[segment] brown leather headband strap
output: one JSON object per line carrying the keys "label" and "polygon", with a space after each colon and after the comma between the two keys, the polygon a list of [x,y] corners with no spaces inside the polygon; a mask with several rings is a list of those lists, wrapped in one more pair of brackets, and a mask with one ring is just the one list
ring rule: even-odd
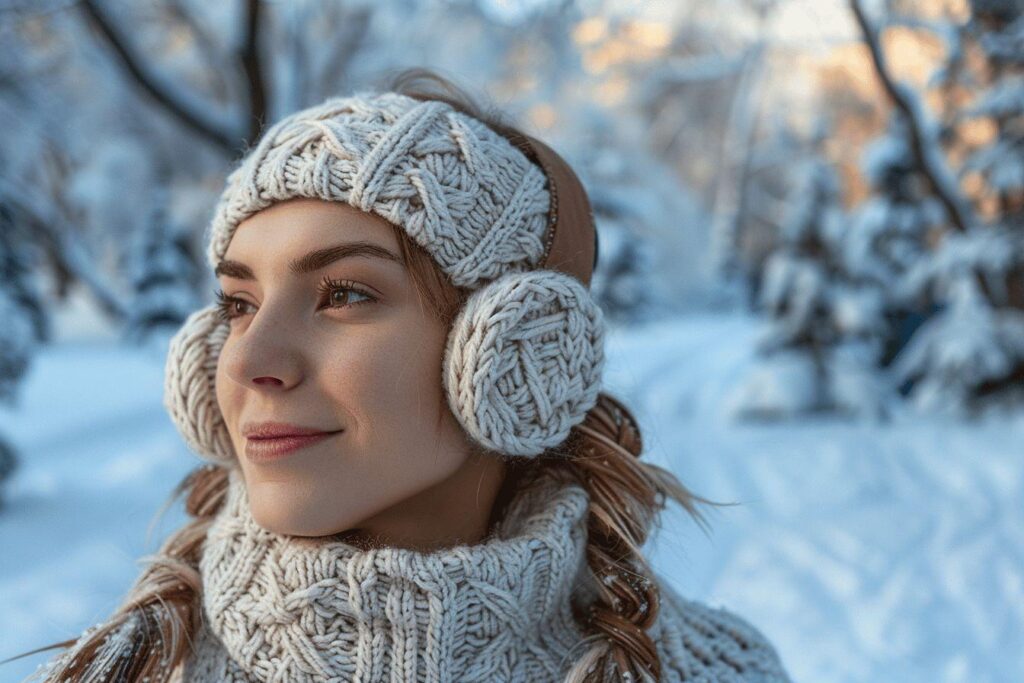
{"label": "brown leather headband strap", "polygon": [[551,203],[545,255],[540,264],[540,268],[564,272],[574,276],[589,287],[597,256],[596,231],[592,211],[586,191],[575,173],[564,159],[548,146],[536,138],[523,134],[528,149],[519,148],[543,168],[549,180]]}

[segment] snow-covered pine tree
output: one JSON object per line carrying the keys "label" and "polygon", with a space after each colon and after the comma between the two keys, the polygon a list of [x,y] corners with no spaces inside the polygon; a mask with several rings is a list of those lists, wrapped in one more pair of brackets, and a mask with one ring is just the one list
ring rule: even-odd
{"label": "snow-covered pine tree", "polygon": [[[14,214],[0,202],[0,319],[3,323],[0,327],[0,403],[15,404],[18,386],[29,369],[31,358],[37,346],[50,338],[50,323],[43,310],[38,291],[30,279],[29,257],[16,229]],[[18,460],[13,447],[0,437],[0,483],[8,478],[17,466]]]}
{"label": "snow-covered pine tree", "polygon": [[854,210],[849,229],[844,233],[841,250],[844,271],[857,288],[874,290],[878,305],[875,311],[877,319],[870,327],[878,332],[875,363],[886,367],[906,344],[915,330],[930,312],[928,303],[904,294],[898,287],[905,275],[926,257],[933,234],[944,227],[946,219],[942,206],[932,193],[912,150],[911,133],[903,113],[893,111],[886,132],[865,148],[861,161],[861,171],[873,193]]}
{"label": "snow-covered pine tree", "polygon": [[761,297],[761,287],[766,281],[764,271],[770,256],[784,239],[785,224],[792,219],[793,187],[808,182],[803,176],[806,169],[804,164],[793,165],[793,159],[805,155],[807,143],[778,112],[771,112],[760,138],[754,140],[747,153],[738,202],[736,220],[738,254],[732,262],[734,273],[723,278],[722,286],[730,286],[730,279],[743,283],[747,289],[747,305],[752,310],[758,308]]}
{"label": "snow-covered pine tree", "polygon": [[[969,23],[971,34],[975,35],[986,58],[988,86],[981,94],[977,105],[971,108],[970,116],[989,119],[996,131],[992,143],[976,151],[965,164],[965,170],[977,172],[984,178],[988,196],[993,200],[998,223],[1016,233],[1024,232],[1024,4],[1017,0],[972,0],[973,13]],[[1019,308],[1024,308],[1024,296],[1009,303]]]}
{"label": "snow-covered pine tree", "polygon": [[993,0],[971,0],[972,17],[957,29],[960,40],[974,43],[985,56],[984,73],[971,74],[973,81],[985,84],[974,103],[962,115],[965,120],[987,119],[995,133],[988,143],[972,151],[960,172],[977,176],[981,190],[973,197],[980,217],[964,231],[947,233],[934,253],[911,270],[899,287],[905,297],[929,298],[941,304],[942,311],[927,321],[892,365],[898,379],[911,387],[912,400],[923,409],[975,413],[988,407],[1012,407],[1024,402],[1024,263],[1024,21],[1024,11],[1020,2]]}
{"label": "snow-covered pine tree", "polygon": [[814,413],[877,414],[885,409],[870,374],[870,347],[879,335],[878,297],[875,288],[859,287],[848,279],[839,250],[847,228],[847,218],[842,208],[841,189],[837,170],[824,156],[821,148],[826,137],[825,125],[819,125],[812,151],[796,162],[793,183],[781,224],[779,245],[766,257],[757,306],[769,316],[769,322],[758,342],[759,362],[731,400],[730,413],[739,418],[779,418]]}
{"label": "snow-covered pine tree", "polygon": [[1010,406],[1024,402],[1024,312],[1016,309],[994,307],[981,292],[975,271],[968,269],[946,272],[943,292],[944,308],[925,322],[893,363],[893,370],[898,380],[913,384],[911,398],[918,407],[932,412],[973,413],[987,406]]}
{"label": "snow-covered pine tree", "polygon": [[188,314],[199,305],[192,284],[198,276],[196,259],[190,252],[190,232],[172,221],[168,209],[169,192],[165,184],[157,188],[158,198],[153,199],[151,215],[146,224],[135,231],[132,247],[129,252],[129,276],[134,296],[124,331],[124,338],[138,342],[143,341],[158,328],[177,329]]}
{"label": "snow-covered pine tree", "polygon": [[3,323],[0,327],[0,401],[10,404],[15,402],[17,386],[28,369],[35,347],[49,337],[49,325],[43,314],[38,294],[30,281],[25,251],[17,241],[13,216],[4,206],[0,204],[0,319]]}
{"label": "snow-covered pine tree", "polygon": [[643,321],[651,318],[657,302],[650,281],[655,269],[654,248],[650,240],[644,238],[635,225],[638,217],[629,206],[603,194],[599,194],[591,200],[595,222],[598,228],[600,241],[599,258],[599,268],[595,270],[592,286],[595,298],[608,315],[610,320],[628,323]]}
{"label": "snow-covered pine tree", "polygon": [[27,241],[19,238],[20,231],[16,230],[15,214],[0,200],[0,286],[30,324],[35,343],[47,343],[52,337],[51,325],[41,301],[41,295],[32,279],[32,273],[29,265],[35,260],[29,250]]}

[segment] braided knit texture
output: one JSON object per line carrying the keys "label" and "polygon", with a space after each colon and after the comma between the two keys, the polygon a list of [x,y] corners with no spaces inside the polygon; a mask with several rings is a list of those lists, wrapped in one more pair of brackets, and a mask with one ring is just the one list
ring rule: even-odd
{"label": "braided knit texture", "polygon": [[[587,511],[587,495],[581,487],[541,488],[517,500],[491,542],[426,554],[392,547],[363,551],[347,544],[276,535],[259,527],[250,515],[240,470],[231,471],[227,504],[209,530],[201,565],[204,616],[233,661],[256,680],[297,681],[439,681],[549,680],[562,666],[560,659],[582,635],[571,628],[570,592],[583,555],[587,532],[580,522]],[[207,680],[231,680],[212,670]],[[546,502],[537,497],[546,493],[554,496]]]}
{"label": "braided knit texture", "polygon": [[216,400],[215,381],[219,353],[230,331],[230,325],[221,319],[214,304],[192,312],[170,341],[166,360],[163,404],[188,446],[206,460],[228,467],[235,459],[231,438]]}
{"label": "braided knit texture", "polygon": [[426,249],[457,285],[471,288],[505,273],[533,269],[543,256],[550,198],[543,171],[504,138],[483,123],[439,101],[421,101],[396,93],[360,93],[347,97],[337,97],[287,116],[272,126],[229,177],[209,228],[208,259],[213,268],[222,258],[240,221],[277,201],[298,197],[347,202],[355,208],[376,214],[405,229],[415,241]]}
{"label": "braided knit texture", "polygon": [[536,271],[524,274],[507,274],[472,295],[454,323],[446,349],[444,382],[450,406],[470,435],[492,450],[512,455],[531,456],[562,443],[597,401],[604,362],[603,342],[605,331],[602,313],[578,279],[553,271]]}
{"label": "braided knit texture", "polygon": [[[597,593],[585,562],[587,492],[576,482],[547,475],[519,489],[493,535],[481,543],[425,553],[391,547],[363,551],[342,542],[276,535],[259,527],[250,515],[241,471],[232,470],[227,501],[210,528],[200,566],[203,584],[203,622],[190,656],[174,675],[176,683],[239,683],[289,681],[557,683],[590,645],[573,617],[574,606],[582,612]],[[664,599],[652,632],[667,682],[790,683],[775,652],[759,631],[735,614],[681,598],[662,582]]]}

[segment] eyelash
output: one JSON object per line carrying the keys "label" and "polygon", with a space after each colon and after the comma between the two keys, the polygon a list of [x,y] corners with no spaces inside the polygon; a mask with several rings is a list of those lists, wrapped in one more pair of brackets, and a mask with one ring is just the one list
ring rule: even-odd
{"label": "eyelash", "polygon": [[[329,305],[330,308],[348,308],[378,301],[375,297],[349,280],[333,280],[329,276],[325,276],[318,286],[318,291],[322,297],[329,297],[335,290],[346,290],[353,291],[365,297],[364,301],[358,301],[337,306]],[[252,305],[239,298],[225,294],[222,289],[216,289],[215,294],[217,301],[218,313],[222,320],[229,321],[243,314],[232,315],[232,308],[237,303]]]}

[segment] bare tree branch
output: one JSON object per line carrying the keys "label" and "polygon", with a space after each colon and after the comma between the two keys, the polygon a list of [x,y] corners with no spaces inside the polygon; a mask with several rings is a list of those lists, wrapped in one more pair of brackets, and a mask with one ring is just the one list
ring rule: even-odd
{"label": "bare tree branch", "polygon": [[158,85],[156,77],[141,61],[127,43],[126,39],[99,7],[96,0],[81,0],[81,6],[87,16],[99,30],[111,47],[117,54],[125,68],[146,92],[176,118],[199,135],[229,155],[234,155],[239,145],[236,136],[230,132],[219,129],[214,123],[203,120],[199,114],[190,110],[186,104]]}
{"label": "bare tree branch", "polygon": [[738,249],[743,211],[746,205],[744,196],[760,108],[763,77],[765,42],[762,38],[750,48],[741,60],[742,65],[739,78],[734,91],[722,144],[721,165],[716,182],[712,216],[711,239],[715,271],[730,277],[739,265]]}
{"label": "bare tree branch", "polygon": [[247,8],[244,45],[240,51],[239,57],[245,74],[249,97],[249,119],[246,143],[251,145],[259,138],[265,124],[267,114],[266,93],[259,52],[259,42],[261,15],[260,10],[260,0],[247,0]]}
{"label": "bare tree branch", "polygon": [[369,11],[364,8],[346,10],[342,5],[328,5],[329,19],[336,30],[333,34],[335,38],[328,50],[316,57],[317,67],[317,91],[312,93],[312,97],[322,97],[326,94],[335,94],[345,83],[352,58],[362,46],[368,34],[367,27],[371,17]]}
{"label": "bare tree branch", "polygon": [[83,284],[95,298],[104,312],[120,324],[127,318],[128,308],[119,298],[92,266],[95,259],[87,253],[83,244],[78,239],[72,239],[66,222],[53,207],[52,203],[40,200],[25,188],[14,185],[9,179],[0,179],[0,196],[12,210],[15,215],[31,227],[29,232],[52,261],[55,269],[62,279],[68,277]]}
{"label": "bare tree branch", "polygon": [[923,116],[911,93],[906,88],[895,82],[888,69],[878,36],[866,16],[859,0],[850,0],[850,6],[868,47],[876,73],[890,98],[906,120],[910,134],[910,144],[918,169],[927,180],[932,191],[946,209],[952,223],[960,232],[968,232],[971,221],[966,203],[961,200],[942,159],[936,154],[926,138],[925,124],[922,120]]}
{"label": "bare tree branch", "polygon": [[239,79],[234,62],[230,62],[210,34],[187,8],[182,0],[169,0],[164,10],[172,21],[177,21],[185,26],[195,39],[197,47],[206,62],[223,92],[219,94],[231,99],[237,94],[235,81]]}

